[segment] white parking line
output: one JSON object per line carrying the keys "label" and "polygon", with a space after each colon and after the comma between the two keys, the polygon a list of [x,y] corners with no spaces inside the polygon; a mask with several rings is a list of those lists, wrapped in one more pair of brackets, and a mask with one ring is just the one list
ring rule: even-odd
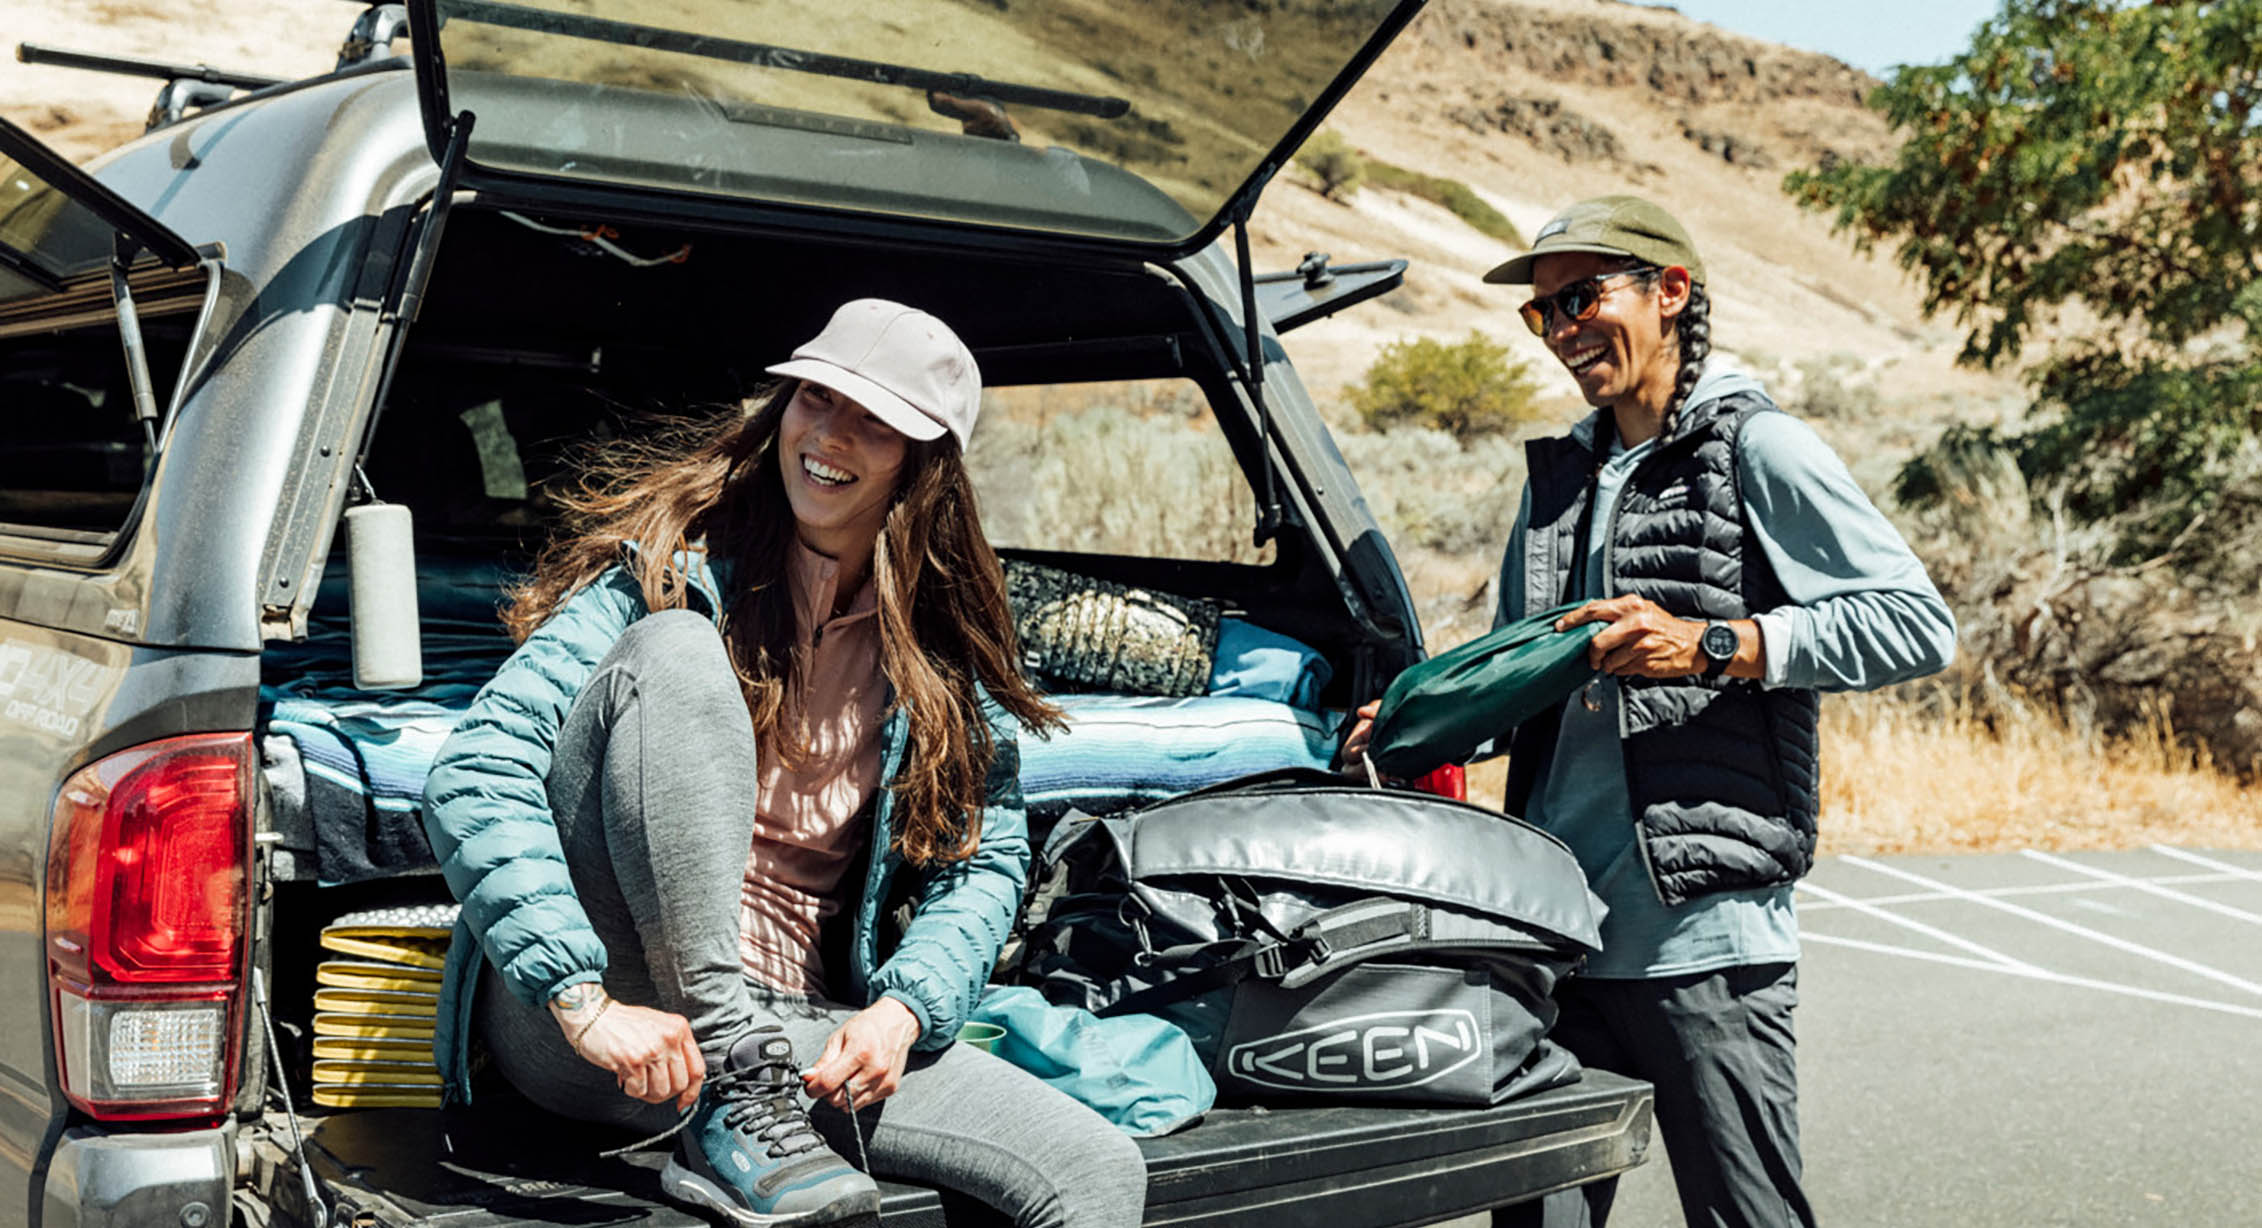
{"label": "white parking line", "polygon": [[[2114,884],[2080,881],[1972,889],[1971,894],[2005,897],[2088,893],[2116,889]],[[2242,873],[2219,873],[2163,875],[2129,879],[2131,883],[2146,883],[2164,886],[2181,886],[2251,881],[2262,878]],[[1864,897],[1863,903],[1882,906],[1962,900],[1964,895],[1938,892],[1904,892],[1887,895]],[[1811,911],[1823,911],[1851,906],[1844,903],[1819,901],[1802,907]]]}
{"label": "white parking line", "polygon": [[2180,849],[2160,844],[2153,844],[2148,847],[2154,852],[2193,864],[2203,866],[2250,881],[2262,881],[2262,873],[2257,871],[2209,858]]}
{"label": "white parking line", "polygon": [[2113,885],[2131,888],[2152,895],[2253,924],[2262,924],[2262,915],[2220,903],[2210,899],[2174,890],[2149,882],[2032,849],[2021,850],[2025,857],[2048,865],[2084,875]]}
{"label": "white parking line", "polygon": [[1958,898],[2030,920],[2153,960],[2158,963],[2223,983],[2251,994],[2262,996],[2262,986],[2214,968],[2002,900],[1963,890],[1929,878],[1853,855],[1841,857],[1843,863],[1858,866],[1932,890],[1953,894]]}
{"label": "white parking line", "polygon": [[1863,913],[1985,957],[1989,966],[2039,973],[2039,968],[1971,941],[1918,921],[1892,913],[1867,901],[1853,898],[1809,882],[1800,882],[1797,890],[1815,895],[1837,906],[1852,908]]}
{"label": "white parking line", "polygon": [[2175,994],[2058,973],[2029,966],[2010,966],[1945,954],[1814,933],[1803,933],[1800,941],[1878,953],[2096,990],[2171,1004],[2182,1005],[2262,1020],[2262,1009]]}

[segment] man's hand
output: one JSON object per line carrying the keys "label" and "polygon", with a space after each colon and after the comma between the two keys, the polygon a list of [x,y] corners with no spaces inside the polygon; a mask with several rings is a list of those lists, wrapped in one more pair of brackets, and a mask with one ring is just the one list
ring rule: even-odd
{"label": "man's hand", "polygon": [[1343,772],[1363,776],[1361,761],[1369,747],[1374,723],[1379,711],[1380,699],[1369,702],[1356,710],[1357,719],[1345,738],[1339,758]]}
{"label": "man's hand", "polygon": [[827,1041],[819,1058],[802,1076],[807,1093],[847,1112],[886,1099],[898,1089],[911,1046],[920,1037],[920,1023],[908,1006],[894,998],[883,997],[844,1022]]}
{"label": "man's hand", "polygon": [[695,1103],[707,1069],[688,1021],[679,1015],[611,1000],[592,982],[563,989],[549,1005],[576,1054],[614,1075],[624,1095],[657,1105],[674,1099],[679,1112]]}
{"label": "man's hand", "polygon": [[[1615,675],[1654,678],[1676,678],[1703,674],[1708,661],[1700,646],[1706,623],[1674,616],[1651,601],[1637,596],[1622,596],[1590,602],[1560,619],[1555,626],[1558,631],[1593,622],[1608,623],[1589,644],[1589,663],[1598,670]],[[1739,619],[1728,624],[1738,632],[1738,651],[1723,673],[1738,678],[1763,678],[1762,641],[1755,622]]]}

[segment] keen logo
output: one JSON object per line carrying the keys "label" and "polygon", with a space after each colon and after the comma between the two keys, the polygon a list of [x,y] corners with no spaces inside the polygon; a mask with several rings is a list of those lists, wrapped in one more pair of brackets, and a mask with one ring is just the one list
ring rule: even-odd
{"label": "keen logo", "polygon": [[1227,1054],[1227,1069],[1242,1080],[1268,1087],[1294,1091],[1398,1089],[1417,1086],[1442,1078],[1481,1056],[1481,1036],[1471,1011],[1447,1010],[1383,1012],[1350,1017],[1234,1046]]}

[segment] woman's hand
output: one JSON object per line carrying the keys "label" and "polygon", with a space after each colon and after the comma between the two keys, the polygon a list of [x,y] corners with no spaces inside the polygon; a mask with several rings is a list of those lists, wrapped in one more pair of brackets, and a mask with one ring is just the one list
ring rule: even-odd
{"label": "woman's hand", "polygon": [[695,1103],[707,1069],[688,1021],[679,1015],[611,1000],[594,984],[570,986],[551,1001],[551,1009],[576,1054],[614,1075],[624,1095],[656,1105],[673,1099],[679,1112]]}
{"label": "woman's hand", "polygon": [[918,1019],[902,1001],[884,996],[843,1023],[828,1040],[818,1060],[802,1075],[807,1093],[847,1112],[886,1099],[898,1089],[911,1046],[921,1034]]}

